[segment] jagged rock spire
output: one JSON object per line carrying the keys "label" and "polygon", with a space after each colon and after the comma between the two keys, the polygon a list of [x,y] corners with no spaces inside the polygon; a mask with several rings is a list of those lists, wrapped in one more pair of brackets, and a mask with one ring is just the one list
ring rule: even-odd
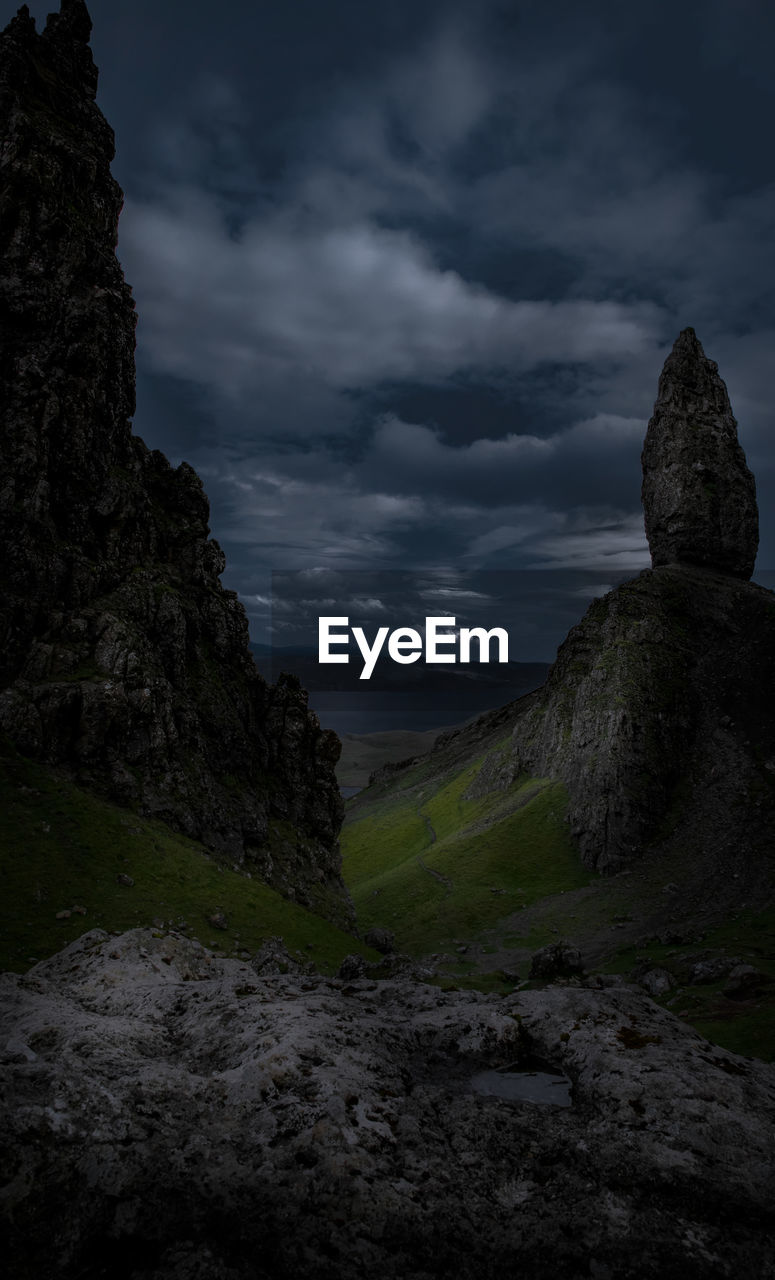
{"label": "jagged rock spire", "polygon": [[[15,98],[18,102],[22,85],[26,84],[24,106],[25,115],[30,113],[32,88],[38,82],[36,99],[39,112],[47,111],[54,116],[74,113],[79,117],[96,99],[98,75],[89,44],[92,28],[91,18],[84,0],[61,0],[60,12],[49,14],[44,30],[39,35],[27,4],[23,4],[5,29],[0,32],[0,124],[7,115]],[[113,134],[101,116],[98,132]],[[5,166],[8,158],[3,154],[0,165]]]}
{"label": "jagged rock spire", "polygon": [[91,35],[92,23],[87,7],[84,0],[61,0],[60,14],[50,14],[47,19],[46,32],[50,35],[66,35],[72,39],[88,43]]}
{"label": "jagged rock spire", "polygon": [[135,405],[135,307],[115,253],[122,192],[110,172],[114,135],[96,103],[97,72],[88,43],[91,25],[84,0],[64,0],[41,34],[24,8],[0,35],[0,647],[0,732],[22,753],[65,768],[84,785],[156,815],[235,861],[246,861],[283,893],[348,923],[353,913],[339,874],[342,803],[334,771],[340,743],[307,709],[307,693],[285,686],[268,689],[251,658],[245,609],[220,583],[224,554],[208,533],[208,504],[199,477],[184,463],[176,469],[132,435],[130,421]]}
{"label": "jagged rock spire", "polygon": [[748,580],[753,571],[758,544],[758,515],[754,478],[747,466],[725,385],[719,376],[717,364],[706,357],[692,327],[681,331],[662,369],[654,413],[648,425],[642,456],[643,476],[642,494],[646,531],[654,567],[680,563],[705,567]]}

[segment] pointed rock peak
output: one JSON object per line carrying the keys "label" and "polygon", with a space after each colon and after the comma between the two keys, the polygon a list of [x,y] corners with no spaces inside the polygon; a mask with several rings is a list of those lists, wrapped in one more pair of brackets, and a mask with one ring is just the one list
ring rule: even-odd
{"label": "pointed rock peak", "polygon": [[58,37],[65,37],[85,43],[89,42],[92,29],[92,22],[84,0],[61,0],[60,14],[50,14],[47,20],[46,33]]}
{"label": "pointed rock peak", "polygon": [[36,29],[35,24],[35,20],[31,17],[29,9],[27,4],[23,4],[18,10],[16,15],[11,20],[2,34],[12,35],[24,31],[35,33]]}
{"label": "pointed rock peak", "polygon": [[745,579],[752,575],[758,544],[758,515],[754,480],[737,437],[737,426],[717,364],[707,358],[692,327],[681,331],[662,370],[654,414],[649,422],[642,456],[643,474],[642,496],[647,536],[654,566],[679,563],[698,565]]}
{"label": "pointed rock peak", "polygon": [[704,355],[702,347],[696,335],[695,331],[692,327],[688,327],[681,331],[675,341],[673,348],[673,352],[695,352]]}

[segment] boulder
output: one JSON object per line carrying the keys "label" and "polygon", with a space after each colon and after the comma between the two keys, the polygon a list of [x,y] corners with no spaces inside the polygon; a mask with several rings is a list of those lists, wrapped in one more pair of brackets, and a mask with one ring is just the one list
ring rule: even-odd
{"label": "boulder", "polygon": [[363,956],[357,953],[351,953],[344,957],[337,973],[337,977],[345,981],[351,981],[360,979],[366,976],[367,970],[367,963]]}
{"label": "boulder", "polygon": [[675,978],[666,970],[657,966],[642,968],[633,972],[630,978],[645,990],[651,997],[659,997],[665,995],[676,986]]}
{"label": "boulder", "polygon": [[584,970],[581,954],[577,948],[566,942],[560,941],[544,947],[532,956],[529,973],[529,978],[540,978],[548,980],[580,976]]}
{"label": "boulder", "polygon": [[[357,984],[313,975],[258,976],[248,963],[220,959],[188,938],[138,930],[113,938],[97,929],[24,975],[0,975],[0,1144],[5,1152],[0,1212],[7,1274],[62,1280],[111,1274],[142,1280],[360,1280],[365,1274],[400,1280],[453,1275],[459,1280],[605,1275],[651,1280],[683,1276],[708,1280],[772,1276],[772,1191],[775,1172],[775,1067],[719,1050],[634,988],[551,987],[499,998],[398,980]],[[559,1071],[572,1080],[571,1106],[539,1105],[475,1093],[471,1082],[485,1071],[501,1079],[536,1070]]]}
{"label": "boulder", "polygon": [[395,934],[387,929],[380,927],[373,927],[365,935],[364,940],[366,944],[384,955],[390,955],[395,949]]}
{"label": "boulder", "polygon": [[728,998],[735,1000],[743,1000],[757,997],[762,987],[771,983],[772,978],[755,967],[749,964],[742,963],[735,966],[731,971],[722,993]]}

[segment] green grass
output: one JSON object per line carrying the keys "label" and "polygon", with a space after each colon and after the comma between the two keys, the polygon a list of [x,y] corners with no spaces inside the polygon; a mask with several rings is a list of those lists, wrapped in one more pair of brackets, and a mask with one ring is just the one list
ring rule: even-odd
{"label": "green grass", "polygon": [[[177,928],[229,956],[243,950],[254,952],[268,936],[282,936],[288,950],[313,961],[322,972],[334,972],[346,954],[356,952],[376,961],[377,953],[317,915],[285,899],[258,879],[250,879],[213,859],[202,846],[173,832],[161,822],[149,821],[87,793],[54,772],[6,752],[0,762],[0,968],[22,972],[92,928],[117,931],[159,923]],[[228,930],[215,929],[206,919],[216,911],[225,913]],[[56,913],[83,906],[87,913],[57,921]],[[121,873],[133,879],[132,888],[117,882]]]}
{"label": "green grass", "polygon": [[365,787],[368,783],[370,775],[386,764],[417,756],[429,751],[438,733],[434,730],[419,732],[394,730],[363,735],[341,734],[342,752],[336,770],[340,786],[354,786]]}
{"label": "green grass", "polygon": [[[357,951],[375,962],[377,954],[321,917],[286,900],[264,884],[220,864],[195,842],[81,790],[55,771],[31,764],[7,750],[0,759],[0,968],[23,971],[90,929],[120,931],[137,926],[176,927],[226,955],[256,951],[266,937],[280,935],[291,952],[312,960],[321,972],[334,972],[346,954]],[[469,799],[468,793],[481,764],[476,760],[434,772],[430,761],[403,771],[386,785],[371,788],[350,806],[343,834],[344,876],[355,902],[361,931],[376,923],[395,931],[399,948],[417,956],[440,950],[452,953],[436,985],[502,993],[512,988],[498,973],[476,972],[468,956],[455,953],[455,944],[474,941],[504,920],[503,945],[535,950],[555,935],[538,924],[523,936],[514,929],[514,912],[536,902],[557,903],[552,922],[568,909],[559,894],[597,880],[580,865],[564,821],[565,797],[562,787],[545,779],[517,779],[508,789]],[[637,948],[624,946],[601,967],[606,971],[628,973],[638,959],[646,958],[674,973],[679,986],[659,1001],[712,1041],[738,1054],[775,1060],[775,906],[759,911],[739,911],[691,945],[653,943]],[[750,1000],[734,1001],[723,995],[724,983],[688,986],[686,965],[700,954],[735,956],[770,975],[774,982]],[[583,904],[585,913],[623,912],[628,903],[619,895],[613,905],[607,898]],[[230,925],[225,932],[211,927],[206,917],[221,910]],[[57,912],[83,906],[87,914],[56,920]],[[135,880],[132,888],[117,883],[121,873]]]}
{"label": "green grass", "polygon": [[733,1002],[726,1001],[727,1007],[720,1011],[695,1012],[686,1018],[702,1036],[732,1052],[769,1061],[775,1060],[775,1001],[769,999],[764,1003],[752,1008],[742,1009],[738,1007],[730,1008]]}
{"label": "green grass", "polygon": [[[712,1041],[734,1052],[767,1060],[775,1060],[775,909],[733,912],[697,942],[617,946],[610,926],[637,913],[627,881],[602,881],[581,866],[564,820],[566,798],[562,786],[549,780],[518,778],[508,789],[471,797],[482,758],[457,763],[452,755],[437,753],[375,784],[349,804],[342,836],[344,878],[352,894],[362,929],[377,923],[394,931],[399,948],[417,956],[441,951],[448,955],[435,980],[438,985],[501,992],[511,989],[501,973],[485,971],[494,943],[529,954],[559,936],[610,938],[609,958],[599,964],[603,972],[628,974],[638,960],[647,959],[673,973],[677,986],[659,1002]],[[738,957],[774,978],[753,997],[739,1002],[723,995],[724,982],[693,986],[687,981],[691,964],[706,956]],[[568,892],[595,883],[595,893],[578,899]],[[536,905],[539,912],[526,915],[524,932],[519,931],[521,908]],[[662,865],[654,871],[658,885],[672,878]],[[470,954],[456,950],[462,943],[476,944]],[[493,740],[488,749],[495,753],[504,745]]]}
{"label": "green grass", "polygon": [[[638,959],[647,959],[674,975],[680,984],[670,993],[657,1001],[688,1023],[709,1040],[735,1053],[768,1061],[775,1061],[775,907],[769,906],[760,912],[742,911],[708,932],[699,944],[678,947],[673,944],[651,943],[644,947],[623,949],[604,966],[605,972],[628,973]],[[710,984],[687,985],[684,980],[688,968],[700,953],[737,959],[758,969],[773,980],[770,985],[764,984],[756,997],[740,1001],[724,996],[725,980]]]}
{"label": "green grass", "polygon": [[391,790],[380,790],[349,809],[342,834],[343,876],[353,898],[362,929],[378,924],[395,931],[398,947],[418,956],[454,945],[456,940],[470,940],[505,916],[544,897],[588,883],[592,876],[579,864],[564,818],[567,800],[563,785],[544,779],[519,779],[508,789],[473,798],[467,794],[482,764],[480,760],[432,778],[427,765],[408,771]]}

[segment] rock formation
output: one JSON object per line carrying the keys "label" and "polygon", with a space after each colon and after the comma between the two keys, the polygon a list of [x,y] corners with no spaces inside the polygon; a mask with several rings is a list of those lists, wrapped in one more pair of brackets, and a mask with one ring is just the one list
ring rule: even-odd
{"label": "rock formation", "polygon": [[647,430],[642,457],[645,525],[654,567],[672,564],[698,565],[748,580],[753,571],[758,544],[758,515],[754,480],[737,437],[737,426],[717,364],[706,358],[693,329],[687,328],[680,333],[662,371],[654,413]]}
{"label": "rock formation", "polygon": [[690,329],[682,332],[666,362],[643,454],[646,515],[655,567],[596,601],[563,642],[544,688],[514,704],[513,750],[509,758],[488,760],[476,785],[481,789],[507,786],[521,773],[560,778],[569,790],[569,821],[584,863],[598,871],[615,872],[643,855],[648,847],[675,848],[687,859],[700,849],[728,872],[744,863],[772,857],[775,814],[775,595],[749,581],[757,545],[757,519],[753,478],[745,465],[724,385]]}
{"label": "rock formation", "polygon": [[772,854],[772,823],[775,812],[775,597],[766,589],[706,571],[670,566],[646,572],[594,603],[561,646],[546,685],[521,712],[515,727],[509,777],[523,771],[563,779],[569,791],[569,820],[584,863],[597,870],[612,873],[641,855],[651,842],[671,843],[689,858],[699,845],[716,850],[730,871],[740,861]]}
{"label": "rock formation", "polygon": [[39,35],[25,4],[0,37],[0,112],[2,140],[0,179],[0,325],[0,539],[0,728],[22,753],[68,768],[78,780],[152,814],[235,860],[244,860],[281,891],[343,920],[351,910],[339,876],[338,831],[343,810],[333,770],[340,744],[306,708],[306,695],[290,681],[267,688],[249,654],[246,616],[235,594],[221,588],[224,554],[208,534],[208,505],[200,480],[185,462],[176,469],[131,433],[129,420],[134,411],[134,305],[115,254],[122,193],[110,173],[114,138],[95,101],[97,74],[88,45],[91,24],[84,0],[65,0]]}
{"label": "rock formation", "polygon": [[[773,1140],[775,1136],[775,1067],[717,1049],[634,988],[586,989],[577,985],[521,992],[503,999],[402,981],[344,981],[300,976],[259,977],[250,964],[219,960],[190,940],[137,930],[114,939],[96,930],[26,974],[0,977],[0,1026],[3,1258],[9,1274],[60,1280],[271,1280],[356,1280],[372,1275],[391,1280],[498,1280],[504,1276],[719,1280],[746,1275],[772,1279]],[[529,1054],[566,1073],[572,1083],[570,1107],[510,1101],[473,1092],[476,1076],[536,1067]]]}

